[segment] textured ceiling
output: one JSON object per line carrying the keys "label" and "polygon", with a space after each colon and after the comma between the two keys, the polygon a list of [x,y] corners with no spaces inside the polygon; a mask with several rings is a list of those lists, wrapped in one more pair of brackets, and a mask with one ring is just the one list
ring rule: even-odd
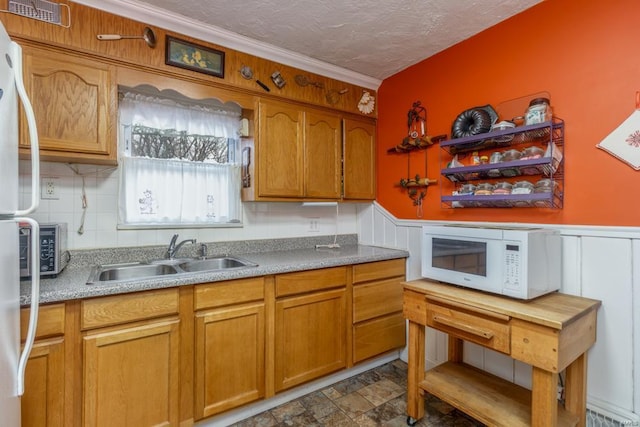
{"label": "textured ceiling", "polygon": [[362,0],[356,1],[334,0],[246,0],[224,1],[180,0],[148,0],[137,2],[193,20],[303,55],[352,71],[381,80],[471,36],[536,4],[542,0]]}

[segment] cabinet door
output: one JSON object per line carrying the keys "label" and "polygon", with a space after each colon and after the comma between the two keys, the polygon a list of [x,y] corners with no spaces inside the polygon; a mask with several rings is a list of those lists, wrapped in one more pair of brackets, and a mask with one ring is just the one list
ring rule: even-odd
{"label": "cabinet door", "polygon": [[280,103],[261,102],[259,108],[258,169],[258,192],[260,197],[303,197],[303,175],[303,113],[300,109]]}
{"label": "cabinet door", "polygon": [[91,331],[84,337],[83,426],[178,426],[179,412],[179,321],[175,319],[166,319],[133,326]]}
{"label": "cabinet door", "polygon": [[45,426],[52,427],[64,425],[64,381],[65,377],[64,354],[64,344],[63,337],[58,337],[45,340],[39,340],[34,343],[25,371],[25,393],[21,399],[21,407],[22,425],[32,427]]}
{"label": "cabinet door", "polygon": [[346,367],[346,290],[342,288],[276,300],[275,351],[275,390],[280,391],[320,377]]}
{"label": "cabinet door", "polygon": [[[25,86],[31,101],[36,119],[42,158],[46,160],[73,161],[78,162],[112,164],[116,164],[116,146],[115,130],[117,102],[117,92],[114,75],[113,67],[95,60],[87,60],[67,54],[27,47],[24,51],[24,75]],[[28,132],[25,120],[21,120],[21,144],[28,144]]]}
{"label": "cabinet door", "polygon": [[305,147],[304,151],[305,173],[304,178],[305,196],[311,198],[327,198],[340,199],[341,155],[341,122],[339,117],[325,113],[306,111],[305,116]]}
{"label": "cabinet door", "polygon": [[265,385],[264,365],[265,361],[265,344],[264,303],[230,307],[197,313],[195,320],[195,393],[196,419],[207,417],[264,397]]}
{"label": "cabinet door", "polygon": [[375,123],[346,119],[344,121],[344,165],[343,167],[344,191],[343,195],[345,199],[371,200],[375,200],[375,169],[376,165],[375,154]]}
{"label": "cabinet door", "polygon": [[[53,304],[39,306],[38,321],[35,336],[36,340],[30,354],[25,373],[25,392],[21,399],[22,426],[64,426],[65,403],[65,304]],[[24,344],[28,329],[30,309],[21,309],[21,339]]]}

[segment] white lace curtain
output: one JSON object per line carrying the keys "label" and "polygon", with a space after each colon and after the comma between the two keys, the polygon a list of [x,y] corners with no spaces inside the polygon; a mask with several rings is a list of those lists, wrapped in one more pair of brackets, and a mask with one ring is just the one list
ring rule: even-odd
{"label": "white lace curtain", "polygon": [[240,166],[232,159],[237,159],[236,144],[230,143],[230,162],[222,164],[174,159],[164,159],[144,157],[133,157],[132,152],[132,130],[135,125],[154,129],[184,131],[190,135],[210,136],[237,139],[240,122],[240,109],[219,108],[197,105],[187,105],[173,100],[133,93],[125,93],[119,103],[119,122],[120,178],[119,211],[120,223],[128,225],[196,225],[238,223],[242,220],[240,193]]}

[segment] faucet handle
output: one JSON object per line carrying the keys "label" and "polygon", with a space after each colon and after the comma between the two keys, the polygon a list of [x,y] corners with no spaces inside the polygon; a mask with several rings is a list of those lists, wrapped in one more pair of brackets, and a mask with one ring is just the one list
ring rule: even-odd
{"label": "faucet handle", "polygon": [[205,243],[201,243],[200,246],[200,256],[203,260],[204,259],[207,257],[207,246]]}

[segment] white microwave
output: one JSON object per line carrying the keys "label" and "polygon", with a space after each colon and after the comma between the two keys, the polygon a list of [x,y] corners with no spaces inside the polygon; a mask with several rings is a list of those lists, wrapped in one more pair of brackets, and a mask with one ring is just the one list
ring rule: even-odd
{"label": "white microwave", "polygon": [[562,242],[560,234],[556,230],[537,228],[446,225],[423,226],[422,245],[422,277],[430,279],[521,299],[529,299],[561,289]]}

